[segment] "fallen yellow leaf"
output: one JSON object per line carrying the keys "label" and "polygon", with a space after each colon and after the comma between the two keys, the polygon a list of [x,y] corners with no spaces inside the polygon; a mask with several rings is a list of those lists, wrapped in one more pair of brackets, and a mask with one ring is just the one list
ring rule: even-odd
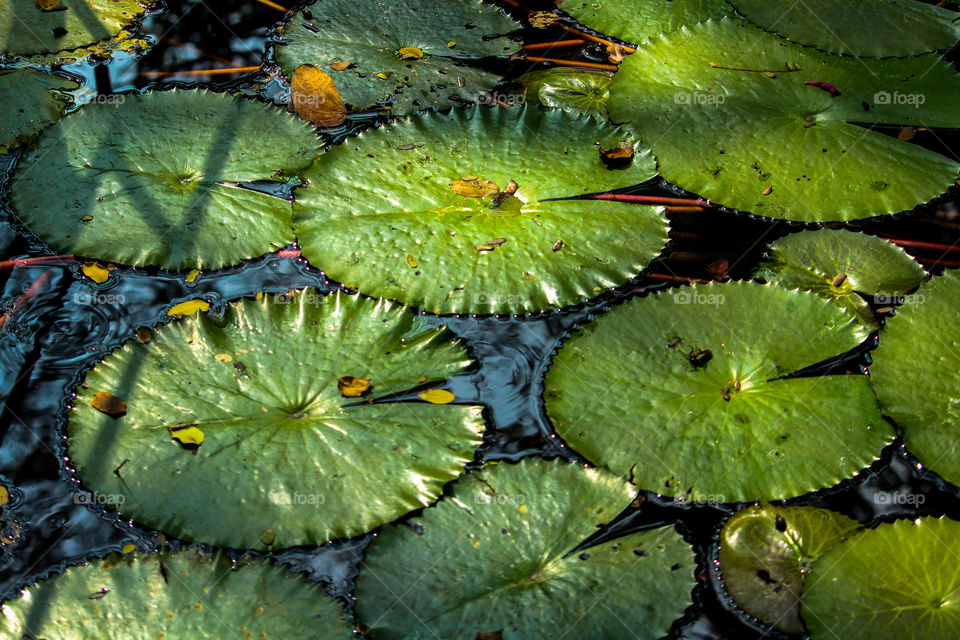
{"label": "fallen yellow leaf", "polygon": [[193,283],[201,272],[197,269],[191,269],[188,273],[185,279],[186,283]]}
{"label": "fallen yellow leaf", "polygon": [[122,548],[122,553],[127,554],[131,553],[136,550],[136,545],[132,543],[126,543]]}
{"label": "fallen yellow leaf", "polygon": [[116,267],[112,265],[104,265],[96,261],[85,261],[82,265],[82,272],[88,277],[96,283],[101,284],[107,281],[109,277],[109,271],[115,269]]}
{"label": "fallen yellow leaf", "polygon": [[418,47],[409,46],[400,48],[397,53],[403,59],[422,59],[424,56],[424,52]]}
{"label": "fallen yellow leaf", "polygon": [[208,311],[210,307],[210,303],[201,299],[196,299],[179,303],[173,306],[167,313],[168,316],[185,315],[192,315],[200,311]]}
{"label": "fallen yellow leaf", "polygon": [[457,398],[452,392],[442,389],[430,389],[418,393],[419,397],[427,402],[434,404],[448,404]]}
{"label": "fallen yellow leaf", "polygon": [[408,265],[412,268],[417,268],[418,266],[418,262],[415,257],[411,254],[407,254],[407,261]]}
{"label": "fallen yellow leaf", "polygon": [[370,389],[371,385],[370,378],[365,378],[348,376],[338,377],[338,389],[341,395],[345,397],[358,397],[362,395]]}
{"label": "fallen yellow leaf", "polygon": [[344,122],[346,118],[346,108],[332,78],[324,71],[312,65],[304,64],[297,68],[291,80],[291,104],[299,117],[318,126],[327,127],[336,126]]}
{"label": "fallen yellow leaf", "polygon": [[9,490],[4,486],[0,484],[0,505],[4,505],[8,504],[9,500]]}
{"label": "fallen yellow leaf", "polygon": [[558,14],[544,11],[538,11],[529,15],[528,19],[531,26],[535,28],[544,28],[554,23],[558,19]]}
{"label": "fallen yellow leaf", "polygon": [[331,62],[330,65],[331,68],[337,71],[341,71],[349,68],[352,63],[345,61],[337,61],[335,62]]}
{"label": "fallen yellow leaf", "polygon": [[97,410],[111,417],[118,418],[126,414],[126,405],[125,401],[107,392],[97,392],[92,399],[91,404]]}
{"label": "fallen yellow leaf", "polygon": [[199,445],[203,443],[205,438],[205,434],[198,427],[187,425],[168,426],[172,438],[185,445]]}
{"label": "fallen yellow leaf", "polygon": [[46,11],[52,11],[58,8],[60,4],[60,0],[35,0],[35,6],[39,9]]}
{"label": "fallen yellow leaf", "polygon": [[231,355],[226,353],[218,353],[214,355],[214,359],[219,362],[228,363],[232,361],[233,359]]}
{"label": "fallen yellow leaf", "polygon": [[481,198],[499,193],[500,190],[496,183],[488,180],[483,180],[476,176],[465,176],[450,184],[450,189],[460,196]]}

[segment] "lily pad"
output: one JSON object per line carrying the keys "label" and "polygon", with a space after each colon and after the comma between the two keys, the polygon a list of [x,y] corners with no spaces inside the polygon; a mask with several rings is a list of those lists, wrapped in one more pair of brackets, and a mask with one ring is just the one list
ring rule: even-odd
{"label": "lily pad", "polygon": [[614,122],[631,121],[655,153],[664,178],[717,203],[764,216],[806,221],[848,220],[907,210],[940,194],[955,182],[960,164],[928,149],[855,125],[877,123],[939,127],[960,127],[960,77],[948,64],[931,55],[903,59],[865,60],[833,55],[788,43],[741,21],[728,19],[700,24],[650,41],[624,60],[612,86],[608,110]]}
{"label": "lily pad", "polygon": [[881,238],[851,231],[823,229],[814,231],[802,231],[779,239],[770,246],[767,262],[758,274],[767,280],[783,286],[811,291],[832,301],[847,312],[855,315],[867,326],[876,327],[876,318],[863,296],[873,297],[878,303],[892,303],[896,297],[918,286],[926,274],[922,267],[899,247]]}
{"label": "lily pad", "polygon": [[799,43],[831,52],[856,56],[910,56],[952,47],[960,38],[960,14],[934,5],[912,0],[873,0],[869,2],[839,2],[828,0],[806,0],[794,3],[773,3],[766,0],[730,0],[739,13],[745,18],[762,28]]}
{"label": "lily pad", "polygon": [[602,72],[596,72],[573,69],[548,69],[525,74],[520,80],[527,88],[529,99],[535,98],[542,104],[551,108],[558,108],[572,114],[584,114],[600,118],[606,118],[606,104],[609,99],[612,75]]}
{"label": "lily pad", "polygon": [[950,482],[960,485],[960,350],[960,327],[954,320],[960,305],[960,273],[949,271],[921,286],[911,303],[900,307],[881,334],[879,347],[873,352],[874,361],[871,367],[871,379],[883,412],[894,419],[901,430],[906,447],[922,461]]}
{"label": "lily pad", "polygon": [[6,105],[0,116],[0,153],[7,153],[13,148],[35,137],[38,133],[58,120],[72,100],[65,92],[78,88],[78,83],[62,77],[45,74],[29,70],[0,71],[0,104]]}
{"label": "lily pad", "polygon": [[601,2],[590,0],[563,0],[559,6],[582,24],[588,27],[617,37],[628,42],[639,43],[666,33],[713,18],[718,19],[734,13],[729,4],[722,0],[648,0],[639,6],[635,0],[605,0]]}
{"label": "lily pad", "polygon": [[353,638],[352,625],[344,620],[340,605],[324,594],[323,587],[267,562],[240,561],[236,566],[227,555],[209,555],[193,548],[174,553],[112,555],[67,569],[26,589],[19,598],[5,603],[0,610],[0,630],[6,638],[55,638],[59,640],[172,638],[215,639],[230,637],[310,638],[328,640]]}
{"label": "lily pad", "polygon": [[810,293],[743,281],[676,289],[627,302],[587,325],[560,348],[544,380],[545,408],[558,434],[574,449],[593,462],[635,481],[641,488],[696,501],[734,502],[786,498],[835,484],[871,464],[894,435],[879,411],[865,375],[785,376],[848,351],[862,342],[868,331],[830,302]]}
{"label": "lily pad", "polygon": [[854,532],[860,526],[857,521],[832,511],[809,507],[784,507],[762,504],[746,508],[733,515],[722,527],[718,557],[724,588],[742,609],[766,625],[787,633],[801,633],[805,630],[800,617],[800,602],[805,578],[812,562]]}
{"label": "lily pad", "polygon": [[308,165],[319,150],[319,142],[310,126],[264,103],[210,92],[178,90],[119,96],[117,102],[88,105],[45,131],[23,157],[13,179],[12,201],[23,223],[57,250],[107,262],[178,269],[223,267],[281,248],[293,241],[290,201],[241,186],[241,182],[283,179]]}
{"label": "lily pad", "polygon": [[4,0],[0,5],[0,51],[12,55],[28,55],[66,51],[83,47],[112,38],[144,15],[144,6],[136,0],[62,0],[51,10],[42,10],[34,0]]}
{"label": "lily pad", "polygon": [[551,639],[566,636],[587,640],[626,637],[644,640],[661,639],[689,604],[695,564],[692,551],[672,527],[636,533],[576,552],[577,546],[596,531],[596,526],[615,517],[636,496],[634,486],[603,471],[570,464],[528,459],[516,465],[500,464],[466,476],[453,485],[453,493],[406,525],[390,525],[368,548],[358,582],[358,616],[376,638],[472,640],[487,637],[515,640]]}
{"label": "lily pad", "polygon": [[[347,376],[369,378],[371,397],[390,395],[460,373],[471,361],[444,329],[425,327],[413,314],[382,301],[343,295],[321,296],[309,290],[290,299],[285,294],[231,304],[222,322],[200,313],[159,328],[147,345],[132,339],[93,368],[77,391],[68,423],[68,454],[84,486],[98,494],[119,496],[117,511],[146,525],[185,539],[238,548],[276,548],[317,544],[362,533],[433,501],[473,456],[483,425],[479,407],[407,402],[374,403],[341,395],[338,379]],[[114,418],[90,405],[96,393],[107,392],[126,402],[124,415]]]}
{"label": "lily pad", "polygon": [[896,638],[900,640],[954,640],[960,636],[960,567],[956,560],[956,550],[960,542],[960,523],[945,519],[924,518],[913,521],[903,520],[864,531],[832,549],[815,562],[802,600],[803,614],[812,640],[874,640],[878,638]]}
{"label": "lily pad", "polygon": [[[312,187],[298,193],[294,218],[296,233],[305,257],[336,281],[357,285],[363,293],[401,300],[436,313],[520,313],[573,304],[622,283],[645,268],[667,242],[667,225],[661,209],[606,201],[541,201],[633,185],[654,175],[654,160],[629,131],[613,128],[586,117],[577,118],[528,106],[522,110],[477,108],[444,115],[430,114],[363,133],[324,153],[306,173]],[[623,142],[636,151],[623,168],[610,168],[600,157],[599,149],[615,148]],[[513,180],[516,192],[506,195]]]}
{"label": "lily pad", "polygon": [[465,64],[480,57],[508,55],[519,51],[519,44],[500,35],[519,29],[521,25],[503,13],[500,8],[477,0],[448,0],[439,11],[436,2],[428,0],[388,1],[376,0],[325,0],[308,5],[281,27],[278,33],[287,44],[277,47],[276,59],[288,76],[301,64],[311,64],[329,71],[344,100],[358,109],[367,108],[376,102],[392,98],[392,113],[405,115],[426,107],[448,108],[458,101],[474,101],[482,94],[495,86],[499,78],[496,74]]}

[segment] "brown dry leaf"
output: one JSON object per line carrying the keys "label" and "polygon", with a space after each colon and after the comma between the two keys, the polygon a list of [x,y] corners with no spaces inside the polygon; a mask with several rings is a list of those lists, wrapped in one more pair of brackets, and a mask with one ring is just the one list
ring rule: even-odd
{"label": "brown dry leaf", "polygon": [[305,64],[299,66],[294,73],[291,82],[291,103],[295,111],[300,118],[310,122],[317,126],[328,127],[336,126],[343,123],[346,118],[346,108],[342,100],[333,80],[327,73],[312,65]]}
{"label": "brown dry leaf", "polygon": [[107,392],[97,392],[92,399],[91,404],[97,410],[113,418],[118,418],[126,414],[126,405],[125,401]]}
{"label": "brown dry leaf", "polygon": [[763,196],[770,195],[773,191],[773,187],[771,186],[767,186],[762,193]]}
{"label": "brown dry leaf", "polygon": [[422,59],[424,56],[424,52],[418,47],[409,46],[400,48],[397,52],[401,59]]}
{"label": "brown dry leaf", "polygon": [[434,404],[447,404],[453,401],[456,397],[452,392],[441,389],[430,389],[418,393],[418,396],[427,402]]}
{"label": "brown dry leaf", "polygon": [[136,334],[136,338],[139,343],[143,344],[147,344],[151,342],[152,338],[152,334],[150,330],[146,327],[142,327],[137,330]]}
{"label": "brown dry leaf", "polygon": [[[35,0],[35,6],[39,9],[45,11],[51,11],[56,10],[60,8],[61,0]],[[64,9],[67,7],[63,7]]]}
{"label": "brown dry leaf", "polygon": [[565,244],[562,240],[558,240],[553,244],[552,249],[554,252],[558,251],[565,246]]}
{"label": "brown dry leaf", "polygon": [[611,42],[606,46],[607,60],[613,64],[618,64],[626,57],[627,53],[625,47],[617,43]]}
{"label": "brown dry leaf", "polygon": [[502,237],[490,241],[486,243],[476,245],[475,248],[478,251],[489,251],[494,249],[499,246],[503,245],[508,239]]}
{"label": "brown dry leaf", "polygon": [[496,194],[500,191],[498,186],[494,182],[487,180],[483,180],[476,176],[465,176],[450,184],[451,189],[457,194],[463,196],[481,198]]}
{"label": "brown dry leaf", "polygon": [[491,204],[494,206],[498,206],[505,200],[516,193],[518,189],[518,183],[513,179],[511,179],[506,187],[492,199]]}
{"label": "brown dry leaf", "polygon": [[503,640],[502,630],[496,630],[498,631],[484,632],[478,632],[474,640]]}
{"label": "brown dry leaf", "polygon": [[634,144],[629,141],[621,141],[617,147],[605,150],[600,146],[600,154],[603,160],[623,160],[632,158],[635,154]]}
{"label": "brown dry leaf", "polygon": [[903,141],[909,141],[915,136],[916,132],[916,128],[912,126],[905,126],[900,129],[896,138]]}
{"label": "brown dry leaf", "polygon": [[338,61],[334,62],[331,62],[330,65],[331,68],[337,71],[341,71],[345,70],[351,66],[352,62],[342,61]]}
{"label": "brown dry leaf", "polygon": [[361,396],[371,388],[371,382],[369,378],[346,376],[338,377],[338,389],[341,395],[345,397],[357,397]]}
{"label": "brown dry leaf", "polygon": [[558,14],[544,11],[538,11],[529,15],[528,19],[531,26],[535,28],[544,28],[553,24],[558,19]]}

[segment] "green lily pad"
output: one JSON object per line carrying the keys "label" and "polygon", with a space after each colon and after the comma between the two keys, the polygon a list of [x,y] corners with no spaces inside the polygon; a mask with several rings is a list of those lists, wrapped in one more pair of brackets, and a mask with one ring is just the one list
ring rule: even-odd
{"label": "green lily pad", "polygon": [[764,0],[730,0],[739,13],[748,20],[762,28],[799,43],[835,53],[879,57],[915,55],[952,47],[960,38],[960,14],[931,4],[909,0],[872,0],[868,2],[839,2],[828,0],[806,0],[794,3],[774,3]]}
{"label": "green lily pad", "polygon": [[[907,210],[942,193],[956,180],[960,164],[937,153],[851,123],[878,123],[940,127],[960,127],[960,77],[949,65],[930,55],[904,59],[868,60],[832,55],[788,43],[741,21],[728,19],[698,25],[650,41],[624,60],[612,86],[608,110],[614,122],[631,121],[656,156],[664,178],[717,203],[769,217],[807,221],[856,219]],[[824,88],[806,82],[826,83],[840,93],[835,96]]]}
{"label": "green lily pad", "polygon": [[587,325],[561,347],[544,379],[545,408],[558,434],[575,450],[593,462],[634,480],[643,489],[696,501],[732,502],[786,498],[835,484],[871,464],[894,434],[879,412],[866,376],[848,375],[784,378],[789,374],[848,351],[864,341],[867,330],[833,304],[811,293],[743,281],[675,289],[627,302]]}
{"label": "green lily pad", "polygon": [[[332,76],[344,100],[358,109],[367,108],[376,102],[392,98],[392,114],[405,115],[426,107],[447,108],[459,101],[476,101],[479,96],[495,86],[499,79],[496,74],[464,64],[479,57],[508,55],[519,51],[519,44],[507,38],[495,37],[518,29],[521,25],[503,13],[500,8],[477,0],[447,0],[441,9],[431,0],[385,1],[379,0],[324,0],[307,6],[280,28],[279,34],[287,44],[277,47],[275,58],[289,77],[301,64],[312,64],[325,70]],[[333,62],[350,62],[349,68],[338,70],[329,66]]]}
{"label": "green lily pad", "polygon": [[954,320],[960,305],[960,273],[949,271],[924,284],[906,305],[900,307],[881,334],[879,347],[873,352],[874,361],[870,369],[872,383],[884,413],[894,419],[901,430],[906,447],[922,461],[950,482],[960,485],[960,350],[960,328]]}
{"label": "green lily pad", "polygon": [[591,28],[617,37],[625,41],[638,43],[685,26],[691,26],[711,18],[716,19],[733,14],[731,7],[723,0],[648,0],[639,6],[635,0],[606,0],[599,2],[592,0],[563,0],[559,6],[582,24]]}
{"label": "green lily pad", "polygon": [[[436,313],[519,313],[563,306],[589,298],[638,274],[667,242],[667,224],[660,209],[606,201],[541,201],[548,198],[578,195],[636,184],[654,175],[654,161],[648,152],[636,145],[634,134],[582,117],[576,120],[562,113],[528,106],[522,110],[477,108],[444,115],[431,114],[363,133],[321,155],[306,174],[312,186],[298,193],[294,217],[296,233],[305,257],[336,281],[356,285],[366,294],[401,300]],[[469,197],[453,190],[465,186],[465,177],[482,186],[485,180],[506,191],[511,179],[519,185],[515,193],[494,206],[492,197]],[[624,168],[610,169],[600,157],[599,148],[615,148],[623,142],[637,153]]]}
{"label": "green lily pad", "polygon": [[602,72],[585,71],[576,69],[547,69],[526,74],[520,80],[527,88],[527,92],[531,99],[535,98],[542,104],[551,108],[557,108],[572,114],[584,114],[600,118],[606,118],[606,104],[609,99],[612,75]]}
{"label": "green lily pad", "polygon": [[956,559],[956,550],[960,543],[960,523],[945,519],[923,518],[914,521],[902,520],[870,530],[866,530],[830,550],[814,563],[802,600],[803,616],[812,640],[874,640],[878,638],[895,638],[899,640],[955,640],[960,634],[960,566]]}
{"label": "green lily pad", "polygon": [[144,15],[144,6],[136,0],[61,0],[55,9],[47,11],[37,7],[35,0],[4,0],[0,5],[0,51],[13,55],[28,55],[66,51],[84,47],[113,37]]}
{"label": "green lily pad", "polygon": [[812,562],[854,532],[860,526],[856,521],[833,511],[809,507],[784,507],[762,504],[746,508],[733,515],[722,527],[718,559],[725,590],[741,608],[764,624],[787,633],[801,633],[805,630],[800,617],[800,601],[805,578]]}
{"label": "green lily pad", "polygon": [[[122,497],[110,503],[126,517],[187,540],[240,548],[274,548],[317,544],[362,533],[433,501],[473,456],[483,425],[479,406],[440,406],[423,402],[367,403],[368,397],[389,395],[458,374],[470,363],[463,348],[442,329],[426,327],[412,314],[383,301],[343,295],[324,296],[308,291],[293,298],[266,295],[261,301],[243,300],[229,306],[224,322],[199,314],[159,328],[148,345],[132,340],[92,369],[76,393],[68,424],[68,453],[84,486],[99,495]],[[106,392],[125,402],[125,416],[113,417],[91,406],[97,394]],[[367,378],[372,386],[364,397],[347,397],[339,391],[340,377]]]}
{"label": "green lily pad", "polygon": [[7,105],[0,115],[0,153],[5,153],[31,139],[62,116],[64,111],[71,103],[71,99],[65,92],[78,88],[79,84],[69,79],[28,70],[0,71],[0,104]]}
{"label": "green lily pad", "polygon": [[209,92],[176,90],[117,96],[117,101],[88,105],[45,131],[23,157],[13,179],[12,201],[25,225],[57,250],[95,259],[138,266],[152,265],[170,269],[223,267],[273,251],[293,241],[289,201],[239,186],[241,181],[278,180],[307,166],[319,150],[319,140],[309,125],[258,101]]}
{"label": "green lily pad", "polygon": [[672,527],[632,534],[571,554],[602,523],[615,517],[636,495],[632,485],[602,471],[566,463],[527,459],[517,465],[500,464],[466,476],[453,485],[453,493],[412,521],[412,526],[390,524],[368,549],[358,582],[358,616],[376,638],[468,640],[494,636],[503,640],[536,640],[567,636],[585,640],[627,637],[643,640],[661,639],[689,604],[695,564],[692,551]]}
{"label": "green lily pad", "polygon": [[157,638],[217,639],[231,637],[310,638],[328,640],[353,638],[352,625],[344,619],[339,603],[325,595],[322,587],[267,562],[242,561],[235,566],[229,557],[219,554],[212,556],[192,548],[174,553],[120,555],[116,553],[67,570],[26,589],[18,599],[6,602],[0,610],[0,632],[7,638],[56,638],[60,640],[86,640],[93,637],[108,640],[142,640]]}
{"label": "green lily pad", "polygon": [[898,246],[875,236],[843,230],[822,229],[814,231],[802,231],[779,239],[770,246],[767,262],[758,274],[767,280],[783,286],[811,291],[832,301],[847,312],[856,315],[866,326],[875,327],[877,323],[874,314],[862,296],[871,296],[880,303],[893,302],[894,298],[918,286],[926,274],[922,267]]}

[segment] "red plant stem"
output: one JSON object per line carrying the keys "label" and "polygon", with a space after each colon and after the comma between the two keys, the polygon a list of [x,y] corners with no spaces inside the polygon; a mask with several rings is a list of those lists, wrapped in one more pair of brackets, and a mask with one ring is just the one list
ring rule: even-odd
{"label": "red plant stem", "polygon": [[587,196],[587,199],[608,200],[641,204],[650,204],[692,206],[699,208],[715,206],[708,201],[700,199],[695,200],[689,199],[667,197],[638,195],[616,194],[599,194],[595,195]]}
{"label": "red plant stem", "polygon": [[878,236],[900,246],[942,251],[947,252],[960,252],[960,246],[954,245],[949,245],[897,238],[885,236]]}
{"label": "red plant stem", "polygon": [[[611,41],[603,38],[598,37],[567,25],[558,25],[563,29],[580,37],[593,42],[608,45],[616,44]],[[631,54],[635,52],[635,48],[626,45],[622,45],[624,52]]]}
{"label": "red plant stem", "polygon": [[258,71],[262,68],[258,66],[249,66],[247,67],[241,67],[201,70],[171,71],[142,72],[137,74],[144,77],[155,78],[183,75],[189,76],[196,75],[216,75],[225,74],[246,73]]}
{"label": "red plant stem", "polygon": [[260,3],[275,9],[279,11],[286,12],[288,11],[288,9],[270,0],[256,0]]}
{"label": "red plant stem", "polygon": [[53,270],[47,270],[40,275],[34,282],[16,301],[7,313],[0,315],[0,330],[4,327],[10,317],[14,315],[18,312],[43,288],[53,275]]}
{"label": "red plant stem", "polygon": [[523,50],[537,50],[577,46],[586,44],[587,41],[582,39],[568,39],[566,40],[553,41],[547,42],[530,43],[522,46]]}
{"label": "red plant stem", "polygon": [[281,250],[277,252],[277,257],[281,258],[292,259],[296,259],[301,257],[301,251],[298,249],[293,249],[289,250]]}
{"label": "red plant stem", "polygon": [[515,0],[502,0],[504,4],[517,9],[525,11],[528,13],[534,13],[533,9],[528,8]]}
{"label": "red plant stem", "polygon": [[960,267],[960,261],[954,260],[936,259],[914,256],[914,259],[923,264],[933,266],[941,266],[951,268],[955,268]]}
{"label": "red plant stem", "polygon": [[75,257],[71,254],[62,254],[64,255],[43,256],[0,261],[0,270],[9,269],[17,267],[39,266],[50,265],[63,265],[70,264],[75,261]]}
{"label": "red plant stem", "polygon": [[669,206],[665,209],[667,214],[692,213],[703,213],[706,209],[700,206]]}
{"label": "red plant stem", "polygon": [[608,71],[616,71],[619,66],[610,64],[588,62],[549,58],[534,56],[527,56],[522,59],[532,62],[537,62],[552,63],[561,66],[587,68]]}
{"label": "red plant stem", "polygon": [[691,283],[695,282],[706,283],[710,281],[667,274],[653,273],[645,273],[644,277],[652,279],[672,282]]}

